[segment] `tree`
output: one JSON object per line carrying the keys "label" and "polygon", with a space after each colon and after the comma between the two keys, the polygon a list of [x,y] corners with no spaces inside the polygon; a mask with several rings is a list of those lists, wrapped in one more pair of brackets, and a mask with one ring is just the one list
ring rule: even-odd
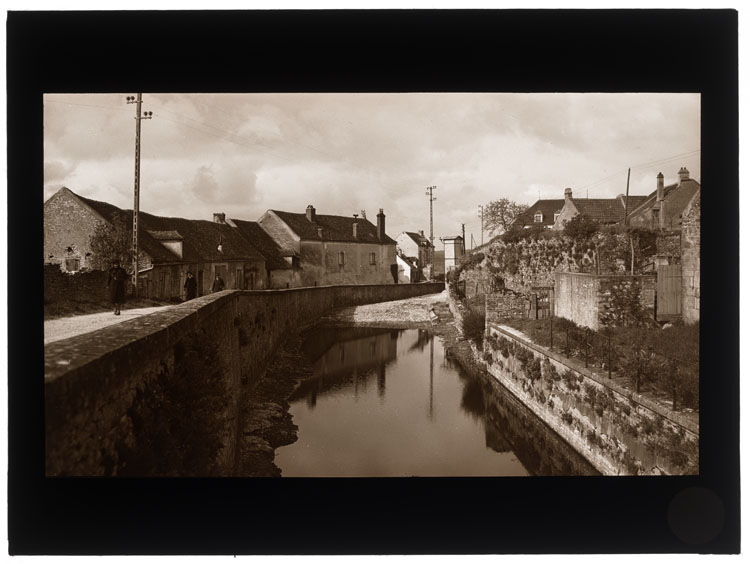
{"label": "tree", "polygon": [[519,215],[528,209],[528,206],[524,204],[519,204],[506,198],[500,198],[485,205],[484,210],[484,225],[491,235],[501,234],[508,231],[515,220]]}
{"label": "tree", "polygon": [[127,226],[123,217],[115,216],[111,223],[101,222],[97,224],[89,242],[92,254],[92,265],[99,270],[107,270],[115,260],[119,260],[122,266],[127,270],[132,261],[133,254],[132,249],[132,229]]}
{"label": "tree", "polygon": [[564,222],[564,234],[576,241],[583,241],[590,240],[594,233],[600,230],[601,225],[585,214],[578,214],[569,220]]}

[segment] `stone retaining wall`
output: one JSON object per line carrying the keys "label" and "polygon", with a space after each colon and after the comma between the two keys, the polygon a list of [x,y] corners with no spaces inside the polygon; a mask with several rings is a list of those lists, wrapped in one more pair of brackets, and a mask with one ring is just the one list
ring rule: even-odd
{"label": "stone retaining wall", "polygon": [[557,272],[555,276],[554,315],[570,320],[579,325],[597,330],[605,326],[622,326],[637,317],[643,316],[654,319],[655,310],[656,277],[652,275],[635,276],[623,275],[605,275],[599,276],[590,274]]}
{"label": "stone retaining wall", "polygon": [[129,462],[125,453],[137,450],[143,438],[139,432],[137,406],[142,405],[145,394],[157,384],[168,391],[175,377],[175,368],[186,342],[203,341],[216,353],[220,363],[227,404],[215,414],[224,430],[216,463],[216,475],[230,475],[234,467],[239,391],[243,382],[251,386],[263,376],[266,364],[282,340],[289,332],[314,321],[333,308],[395,300],[441,292],[444,284],[426,284],[337,286],[265,291],[226,291],[206,296],[145,316],[45,346],[45,389],[46,475],[51,476],[65,475],[86,476],[119,475]]}
{"label": "stone retaining wall", "polygon": [[689,419],[614,383],[581,366],[577,361],[565,358],[535,344],[511,328],[492,324],[481,356],[489,372],[599,470],[608,475],[659,474],[698,474],[698,426]]}
{"label": "stone retaining wall", "polygon": [[488,294],[485,299],[486,315],[486,322],[492,322],[499,321],[503,319],[527,319],[530,315],[531,301],[529,297],[509,290]]}

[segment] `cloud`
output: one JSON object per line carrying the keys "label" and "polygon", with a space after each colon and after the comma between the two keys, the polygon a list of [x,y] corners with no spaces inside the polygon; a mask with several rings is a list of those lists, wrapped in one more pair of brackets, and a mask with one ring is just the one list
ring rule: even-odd
{"label": "cloud", "polygon": [[214,203],[218,201],[219,191],[219,185],[216,179],[212,166],[207,166],[203,165],[198,168],[194,176],[191,188],[193,194],[199,202]]}

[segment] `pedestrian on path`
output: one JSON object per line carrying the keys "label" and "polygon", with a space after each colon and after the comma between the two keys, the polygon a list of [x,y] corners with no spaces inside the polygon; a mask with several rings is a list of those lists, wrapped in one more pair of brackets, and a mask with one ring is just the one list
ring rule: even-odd
{"label": "pedestrian on path", "polygon": [[113,306],[115,315],[120,315],[120,311],[121,305],[124,301],[125,297],[125,282],[127,278],[127,273],[120,265],[119,259],[118,261],[117,259],[109,270],[108,277],[108,287],[110,300]]}
{"label": "pedestrian on path", "polygon": [[214,281],[212,287],[212,292],[216,292],[224,290],[225,285],[223,280],[218,273],[217,273]]}
{"label": "pedestrian on path", "polygon": [[197,282],[192,273],[189,271],[185,282],[184,287],[186,294],[186,301],[193,299],[197,296]]}

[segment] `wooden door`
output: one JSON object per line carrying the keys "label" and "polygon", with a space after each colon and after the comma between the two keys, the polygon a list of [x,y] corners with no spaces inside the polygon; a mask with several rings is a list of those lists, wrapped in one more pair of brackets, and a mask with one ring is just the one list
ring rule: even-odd
{"label": "wooden door", "polygon": [[682,282],[681,265],[662,265],[657,267],[657,320],[667,320],[681,317],[682,313]]}

